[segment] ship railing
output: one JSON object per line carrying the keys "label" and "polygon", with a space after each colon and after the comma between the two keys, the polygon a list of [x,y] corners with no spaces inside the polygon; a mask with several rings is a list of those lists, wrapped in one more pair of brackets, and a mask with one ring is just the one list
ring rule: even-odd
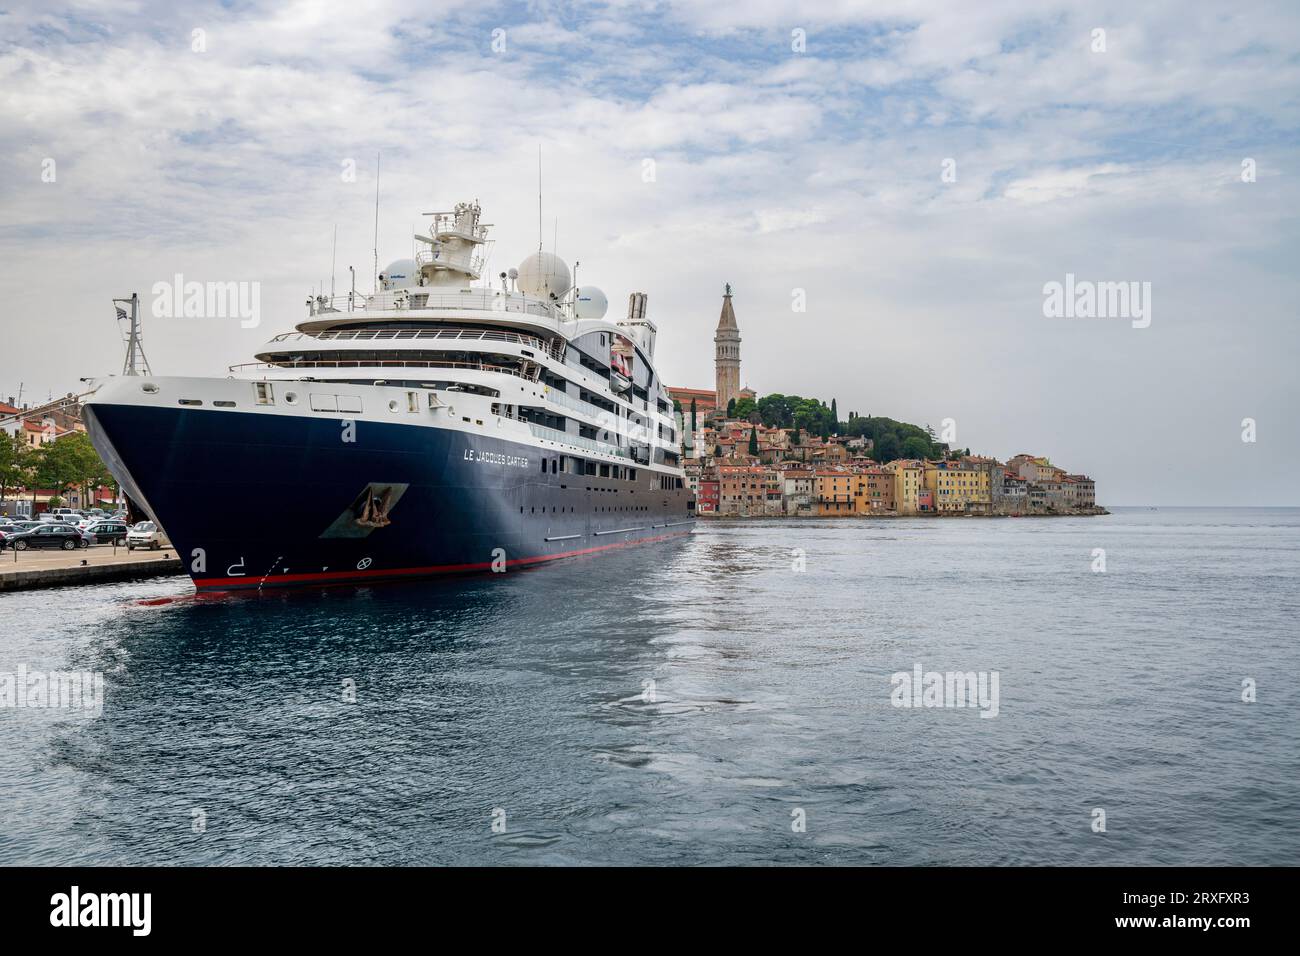
{"label": "ship railing", "polygon": [[533,382],[537,381],[538,367],[533,365],[529,373],[520,368],[483,362],[468,362],[432,360],[327,360],[308,359],[299,361],[285,361],[273,363],[246,363],[229,366],[229,372],[245,373],[260,371],[281,371],[316,368],[340,369],[351,368],[393,367],[402,368],[459,369],[508,374]]}
{"label": "ship railing", "polygon": [[549,344],[540,338],[525,334],[491,330],[456,328],[434,329],[353,329],[312,332],[291,332],[283,333],[271,339],[271,343],[302,341],[371,341],[444,340],[508,342],[541,351],[558,361],[562,358],[562,346]]}
{"label": "ship railing", "polygon": [[481,273],[485,258],[482,254],[465,254],[455,255],[440,249],[429,250],[418,251],[415,260],[419,267],[431,264],[461,272],[471,274],[476,277]]}
{"label": "ship railing", "polygon": [[309,301],[310,314],[332,314],[340,312],[371,311],[428,311],[461,309],[531,315],[559,320],[563,318],[548,302],[516,293],[508,295],[492,290],[478,289],[450,293],[428,292],[429,286],[373,294],[353,293],[331,296],[317,296]]}
{"label": "ship railing", "polygon": [[545,397],[549,400],[573,410],[598,418],[605,416],[614,419],[620,418],[616,411],[612,411],[571,396],[554,388],[548,388]]}
{"label": "ship railing", "polygon": [[566,444],[591,451],[624,458],[632,458],[628,450],[617,446],[550,428],[532,423],[528,423],[533,435],[538,438]]}

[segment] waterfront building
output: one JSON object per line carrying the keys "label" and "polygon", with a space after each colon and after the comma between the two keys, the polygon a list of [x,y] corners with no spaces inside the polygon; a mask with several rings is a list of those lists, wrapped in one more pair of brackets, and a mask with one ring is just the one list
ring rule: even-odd
{"label": "waterfront building", "polygon": [[853,487],[854,475],[845,471],[819,470],[814,472],[814,499],[816,514],[820,516],[835,516],[852,514],[854,510],[853,495]]}
{"label": "waterfront building", "polygon": [[720,490],[720,483],[715,473],[708,476],[702,476],[699,482],[699,489],[697,497],[697,513],[717,514],[719,510]]}
{"label": "waterfront building", "polygon": [[1096,507],[1095,486],[1094,480],[1085,475],[1069,475],[1068,477],[1075,483],[1076,491],[1076,507],[1083,509],[1090,509]]}
{"label": "waterfront building", "polygon": [[861,514],[895,512],[894,475],[881,467],[872,467],[860,470],[854,475],[853,490],[855,512]]}
{"label": "waterfront building", "polygon": [[764,469],[751,466],[720,466],[718,470],[720,485],[718,508],[718,514],[746,516],[765,513],[766,485],[764,479]]}
{"label": "waterfront building", "polygon": [[783,488],[783,479],[781,474],[776,468],[763,468],[763,476],[765,497],[764,502],[764,513],[768,515],[782,515],[785,511]]}
{"label": "waterfront building", "polygon": [[922,461],[898,459],[885,466],[887,471],[892,474],[894,483],[893,492],[896,511],[900,514],[917,514],[921,510],[918,497],[924,486],[923,476],[924,470]]}
{"label": "waterfront building", "polygon": [[782,471],[782,492],[786,513],[790,515],[804,515],[812,513],[814,496],[814,479],[812,470],[806,467],[786,465]]}
{"label": "waterfront building", "polygon": [[991,507],[988,472],[960,460],[925,462],[924,473],[925,487],[932,492],[935,509],[941,513],[987,513]]}
{"label": "waterfront building", "polygon": [[1001,484],[1001,490],[997,500],[999,513],[1008,514],[1022,514],[1028,509],[1027,490],[1028,482],[1023,478],[1009,472],[1004,472]]}

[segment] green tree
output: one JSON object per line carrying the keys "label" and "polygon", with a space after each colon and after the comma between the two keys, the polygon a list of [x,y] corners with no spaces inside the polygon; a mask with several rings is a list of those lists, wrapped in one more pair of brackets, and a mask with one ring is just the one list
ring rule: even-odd
{"label": "green tree", "polygon": [[726,412],[726,416],[729,420],[735,417],[736,400],[733,398],[728,401]]}
{"label": "green tree", "polygon": [[54,491],[56,495],[62,496],[70,488],[81,488],[83,504],[88,501],[92,489],[100,485],[109,485],[113,479],[86,434],[81,432],[72,432],[42,446],[37,451],[35,469],[37,483]]}
{"label": "green tree", "polygon": [[692,432],[697,431],[697,408],[696,399],[692,397],[691,404],[691,426]]}
{"label": "green tree", "polygon": [[740,419],[747,419],[756,411],[756,403],[753,399],[747,398],[742,398],[737,400],[733,400],[734,406],[728,416]]}
{"label": "green tree", "polygon": [[837,402],[835,398],[833,398],[830,406],[831,414],[831,431],[836,434],[839,434],[839,423],[837,407]]}
{"label": "green tree", "polygon": [[9,492],[24,486],[29,482],[34,461],[34,451],[20,435],[8,433],[0,433],[0,500],[7,498]]}
{"label": "green tree", "polygon": [[752,425],[751,428],[751,434],[749,438],[748,449],[750,455],[756,457],[759,455],[759,447],[756,432],[756,426]]}
{"label": "green tree", "polygon": [[920,436],[910,435],[902,443],[900,457],[910,459],[923,459],[931,456],[932,450],[930,443]]}
{"label": "green tree", "polygon": [[888,462],[899,458],[901,448],[897,436],[892,432],[888,432],[875,444],[873,457],[879,462]]}

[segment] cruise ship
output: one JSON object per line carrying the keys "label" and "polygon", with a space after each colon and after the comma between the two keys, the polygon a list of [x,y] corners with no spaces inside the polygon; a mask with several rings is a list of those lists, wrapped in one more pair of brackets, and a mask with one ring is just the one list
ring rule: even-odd
{"label": "cruise ship", "polygon": [[306,320],[262,346],[254,363],[231,367],[226,377],[113,376],[92,381],[84,403],[85,424],[95,446],[129,498],[164,528],[200,591],[364,582],[513,568],[686,535],[695,523],[695,501],[684,480],[675,410],[654,365],[656,326],[646,317],[646,294],[631,292],[626,319],[608,320],[606,295],[592,286],[574,286],[566,263],[540,248],[515,268],[484,281],[488,229],[476,201],[433,216],[415,259],[398,260],[379,273],[373,293],[311,297]]}

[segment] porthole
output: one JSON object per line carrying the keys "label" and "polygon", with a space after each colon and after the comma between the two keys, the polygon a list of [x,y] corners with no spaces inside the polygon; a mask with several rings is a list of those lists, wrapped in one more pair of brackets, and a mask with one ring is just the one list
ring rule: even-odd
{"label": "porthole", "polygon": [[388,404],[389,411],[395,413],[399,410],[399,403],[395,400],[390,400]]}
{"label": "porthole", "polygon": [[296,404],[298,400],[297,392],[287,391],[284,396],[286,403],[291,405]]}
{"label": "porthole", "polygon": [[146,393],[153,394],[157,393],[159,391],[159,387],[153,383],[146,383],[141,386],[142,391]]}

